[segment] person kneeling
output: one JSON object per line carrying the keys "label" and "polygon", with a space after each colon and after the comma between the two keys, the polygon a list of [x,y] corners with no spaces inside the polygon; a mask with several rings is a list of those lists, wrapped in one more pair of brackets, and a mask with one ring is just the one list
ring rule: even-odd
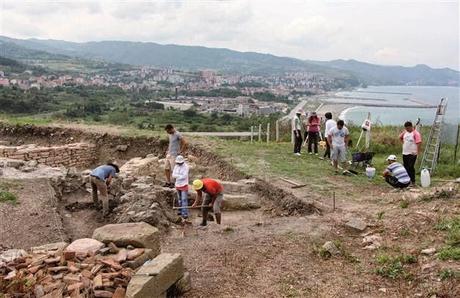
{"label": "person kneeling", "polygon": [[198,203],[202,201],[203,193],[206,194],[202,204],[202,223],[199,225],[203,227],[207,225],[208,212],[212,209],[216,219],[217,224],[221,224],[221,207],[223,200],[223,187],[220,183],[213,179],[208,178],[204,178],[193,181],[193,188],[197,193],[197,197],[192,207],[193,208],[198,206]]}
{"label": "person kneeling", "polygon": [[410,184],[410,178],[405,167],[396,161],[397,159],[395,155],[391,155],[386,159],[389,165],[383,173],[384,178],[385,177],[386,182],[393,186],[394,188],[398,188],[402,189],[408,187]]}

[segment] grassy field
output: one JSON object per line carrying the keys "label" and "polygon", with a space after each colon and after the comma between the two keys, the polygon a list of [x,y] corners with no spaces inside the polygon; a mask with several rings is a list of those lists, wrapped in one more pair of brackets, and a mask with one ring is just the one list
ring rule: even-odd
{"label": "grassy field", "polygon": [[[325,153],[321,149],[318,156],[306,154],[306,147],[302,147],[302,156],[294,156],[292,144],[287,142],[277,143],[254,142],[230,140],[214,140],[215,144],[214,150],[240,169],[249,174],[269,179],[275,177],[282,177],[291,178],[297,181],[313,185],[313,189],[321,193],[328,192],[331,185],[329,180],[336,175],[329,161],[318,159]],[[346,177],[347,181],[358,186],[364,183],[379,185],[385,184],[384,180],[380,177],[380,173],[386,168],[386,157],[390,154],[396,154],[402,164],[401,145],[398,136],[401,128],[393,127],[380,127],[373,130],[371,146],[370,151],[374,151],[373,165],[377,171],[376,177],[372,180],[368,180],[364,173],[364,169],[359,170],[364,174],[351,177]],[[459,161],[453,163],[453,146],[445,145],[442,149],[437,170],[432,181],[450,179],[460,177],[460,166]],[[358,140],[360,130],[351,128],[351,133],[354,144]],[[427,131],[423,131],[423,135],[427,135]],[[354,147],[350,152],[355,152]]]}

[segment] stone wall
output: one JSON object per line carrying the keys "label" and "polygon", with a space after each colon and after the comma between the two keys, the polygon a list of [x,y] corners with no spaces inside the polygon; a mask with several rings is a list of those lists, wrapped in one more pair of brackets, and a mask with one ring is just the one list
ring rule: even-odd
{"label": "stone wall", "polygon": [[55,166],[78,167],[86,167],[94,163],[96,158],[96,146],[88,143],[74,143],[72,144],[48,147],[43,147],[35,145],[9,146],[0,146],[0,157],[4,157],[12,159],[16,159],[28,161],[31,160],[35,160],[40,164],[44,164],[55,167]]}

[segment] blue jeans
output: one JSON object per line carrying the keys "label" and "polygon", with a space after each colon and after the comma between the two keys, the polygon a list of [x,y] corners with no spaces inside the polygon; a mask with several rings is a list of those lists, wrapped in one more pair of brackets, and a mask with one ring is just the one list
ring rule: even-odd
{"label": "blue jeans", "polygon": [[[182,190],[177,190],[177,194],[178,198],[179,207],[187,207],[188,205],[188,191]],[[188,209],[186,208],[182,208],[178,210],[180,210],[180,214],[183,219],[188,218]]]}

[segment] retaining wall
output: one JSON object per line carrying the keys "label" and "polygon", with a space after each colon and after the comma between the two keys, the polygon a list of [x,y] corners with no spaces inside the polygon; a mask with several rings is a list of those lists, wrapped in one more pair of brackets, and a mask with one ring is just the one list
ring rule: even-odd
{"label": "retaining wall", "polygon": [[31,160],[35,160],[39,163],[54,167],[58,166],[75,167],[86,167],[94,163],[95,159],[97,158],[96,151],[96,147],[94,144],[84,143],[72,143],[74,144],[46,147],[33,145],[13,146],[0,146],[0,157],[4,157],[12,159],[18,159],[27,161]]}

